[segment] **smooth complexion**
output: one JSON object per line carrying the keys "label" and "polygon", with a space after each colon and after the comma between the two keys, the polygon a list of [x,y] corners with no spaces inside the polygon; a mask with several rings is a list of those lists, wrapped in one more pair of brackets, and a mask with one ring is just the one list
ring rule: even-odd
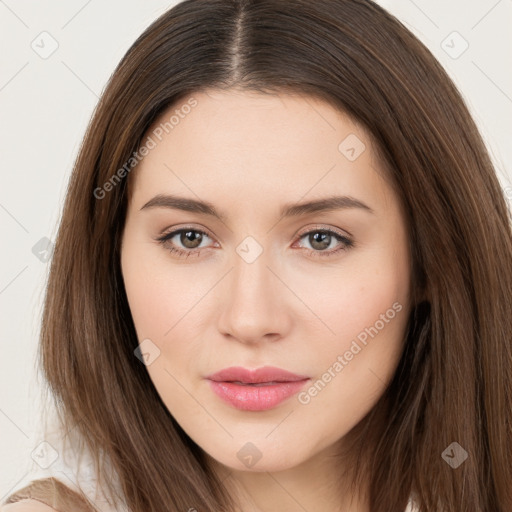
{"label": "smooth complexion", "polygon": [[[381,396],[395,371],[403,349],[403,337],[409,310],[410,259],[405,218],[397,197],[384,175],[366,131],[327,103],[301,95],[269,95],[237,90],[221,91],[213,90],[193,95],[198,105],[147,154],[129,178],[134,180],[123,237],[121,264],[128,298],[139,341],[149,339],[161,352],[146,368],[166,407],[189,436],[210,456],[216,469],[236,488],[245,512],[310,510],[366,512],[369,505],[339,491],[341,463],[334,455],[347,433],[365,417]],[[213,393],[205,376],[232,365],[254,369],[268,364],[318,380],[365,328],[372,326],[396,301],[403,307],[307,405],[299,402],[297,394],[267,411],[243,411],[230,406]],[[333,196],[349,196],[370,208],[351,207],[280,217],[282,208]],[[173,208],[152,198],[167,194],[212,204],[221,217]],[[337,147],[352,133],[365,144],[365,150],[352,162]],[[251,468],[236,454],[244,447],[262,456]],[[178,229],[198,230],[187,237],[177,234],[164,242],[157,240]],[[241,256],[240,246],[255,256],[258,246],[263,250],[251,264]],[[322,237],[327,229],[345,238]],[[250,236],[253,245],[244,246]]]}

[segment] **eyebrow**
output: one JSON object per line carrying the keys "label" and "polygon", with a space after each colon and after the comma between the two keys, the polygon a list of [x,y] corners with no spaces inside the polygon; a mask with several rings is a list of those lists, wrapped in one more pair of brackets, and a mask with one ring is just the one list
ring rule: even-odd
{"label": "eyebrow", "polygon": [[[294,217],[319,212],[325,212],[343,209],[357,208],[372,214],[375,213],[373,209],[361,201],[349,196],[332,196],[320,199],[301,203],[284,204],[280,212],[280,217],[285,218]],[[224,213],[220,212],[209,202],[171,195],[159,194],[151,199],[141,207],[141,210],[152,208],[165,208],[176,209],[206,215],[215,217],[223,222],[227,221],[227,217]]]}

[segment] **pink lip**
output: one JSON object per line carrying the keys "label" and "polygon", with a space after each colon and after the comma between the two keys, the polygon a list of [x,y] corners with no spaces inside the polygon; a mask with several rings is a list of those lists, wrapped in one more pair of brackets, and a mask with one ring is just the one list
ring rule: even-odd
{"label": "pink lip", "polygon": [[291,373],[285,370],[268,366],[253,370],[240,367],[231,367],[206,377],[210,382],[211,389],[224,401],[241,410],[258,411],[271,409],[299,391],[309,379],[309,377]]}

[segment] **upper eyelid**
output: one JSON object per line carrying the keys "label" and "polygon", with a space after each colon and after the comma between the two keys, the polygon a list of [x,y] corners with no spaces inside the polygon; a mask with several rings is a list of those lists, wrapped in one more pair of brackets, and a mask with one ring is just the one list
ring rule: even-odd
{"label": "upper eyelid", "polygon": [[181,227],[163,230],[157,238],[160,240],[164,238],[171,238],[180,233],[184,231],[193,231],[205,234],[212,239],[216,238],[205,228],[198,228],[191,226],[184,226],[186,227]]}
{"label": "upper eyelid", "polygon": [[303,231],[299,230],[295,235],[301,237],[312,232],[321,231],[325,231],[334,233],[342,237],[348,238],[352,238],[354,236],[346,230],[341,230],[340,228],[328,227],[318,224],[309,227]]}

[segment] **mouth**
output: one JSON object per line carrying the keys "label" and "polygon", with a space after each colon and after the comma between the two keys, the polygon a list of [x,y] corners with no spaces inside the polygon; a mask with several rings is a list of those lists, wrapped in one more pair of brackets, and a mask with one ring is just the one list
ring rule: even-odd
{"label": "mouth", "polygon": [[270,410],[276,407],[301,391],[305,385],[311,379],[307,378],[302,380],[282,382],[276,381],[257,383],[248,383],[237,381],[228,382],[208,380],[210,388],[213,392],[222,402],[242,411],[253,411],[253,412]]}
{"label": "mouth", "polygon": [[210,387],[214,394],[224,402],[237,409],[244,411],[262,411],[274,408],[300,391],[310,379],[310,377],[293,373],[283,369],[271,366],[265,366],[254,370],[241,367],[229,367],[207,377]]}

